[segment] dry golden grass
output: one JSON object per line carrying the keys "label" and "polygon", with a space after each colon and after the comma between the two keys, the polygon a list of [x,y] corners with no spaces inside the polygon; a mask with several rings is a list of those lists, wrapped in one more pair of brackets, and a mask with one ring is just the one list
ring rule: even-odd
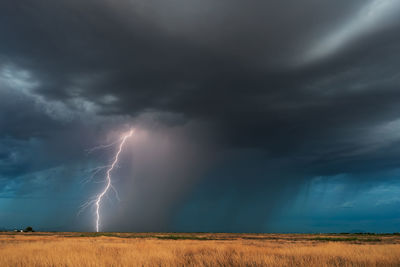
{"label": "dry golden grass", "polygon": [[[400,266],[400,244],[398,236],[359,237],[349,236],[279,235],[245,235],[211,234],[196,235],[190,234],[112,234],[116,236],[101,236],[86,234],[63,233],[55,234],[46,233],[24,234],[4,234],[0,235],[0,266],[124,266],[311,266]],[[169,239],[177,237],[186,239],[173,240]],[[200,240],[190,239],[191,238],[200,238]]]}

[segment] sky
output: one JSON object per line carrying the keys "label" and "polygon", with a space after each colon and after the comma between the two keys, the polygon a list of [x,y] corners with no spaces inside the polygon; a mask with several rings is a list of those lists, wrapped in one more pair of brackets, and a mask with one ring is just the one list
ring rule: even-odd
{"label": "sky", "polygon": [[395,0],[291,0],[287,1],[189,0],[94,0],[20,1],[4,0],[0,5],[0,229],[22,228],[29,225],[38,230],[69,231],[95,231],[95,212],[93,204],[82,210],[82,206],[101,192],[105,185],[105,171],[95,172],[97,167],[110,164],[117,149],[116,145],[94,150],[90,148],[114,143],[131,127],[135,131],[122,150],[118,166],[112,173],[114,190],[108,192],[101,205],[101,231],[283,232],[400,232],[400,36],[400,2]]}

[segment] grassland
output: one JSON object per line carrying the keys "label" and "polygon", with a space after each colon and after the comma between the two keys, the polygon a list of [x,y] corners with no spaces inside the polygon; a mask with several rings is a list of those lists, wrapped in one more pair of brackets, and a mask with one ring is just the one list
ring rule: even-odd
{"label": "grassland", "polygon": [[400,235],[327,235],[283,234],[187,234],[171,233],[167,234],[157,233],[0,233],[0,266],[128,266],[311,266],[400,266]]}

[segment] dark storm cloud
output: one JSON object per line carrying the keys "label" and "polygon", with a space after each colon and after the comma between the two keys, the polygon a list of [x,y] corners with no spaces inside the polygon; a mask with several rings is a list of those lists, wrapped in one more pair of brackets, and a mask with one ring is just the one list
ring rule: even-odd
{"label": "dark storm cloud", "polygon": [[[163,126],[154,130],[163,132],[165,127],[183,127],[189,136],[195,135],[185,124],[196,123],[207,127],[197,130],[202,133],[213,132],[208,145],[218,147],[220,157],[228,158],[237,151],[249,149],[261,151],[259,166],[273,164],[277,169],[260,167],[254,175],[267,184],[273,182],[282,187],[288,183],[296,184],[314,175],[375,171],[397,167],[400,145],[396,129],[400,129],[399,52],[400,40],[397,33],[400,27],[399,4],[392,0],[350,1],[182,1],[44,1],[1,1],[0,6],[0,105],[0,132],[4,147],[12,140],[28,140],[33,137],[42,140],[51,161],[38,168],[50,168],[78,155],[80,151],[94,144],[106,131],[107,127],[126,123],[132,119],[151,128],[143,114],[153,114],[150,121],[159,121]],[[0,163],[6,164],[11,152],[3,152]],[[76,140],[74,145],[57,145],[64,139]],[[224,174],[240,181],[240,175]],[[13,169],[20,165],[7,163]],[[176,176],[187,176],[183,171]],[[59,156],[57,150],[65,151]]]}

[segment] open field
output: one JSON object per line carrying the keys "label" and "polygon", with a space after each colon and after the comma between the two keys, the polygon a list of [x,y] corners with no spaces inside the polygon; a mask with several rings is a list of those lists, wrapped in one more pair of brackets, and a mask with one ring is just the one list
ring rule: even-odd
{"label": "open field", "polygon": [[336,235],[274,234],[222,234],[133,233],[17,233],[5,232],[0,234],[0,266],[129,266],[400,266],[400,235],[354,235],[350,234]]}

